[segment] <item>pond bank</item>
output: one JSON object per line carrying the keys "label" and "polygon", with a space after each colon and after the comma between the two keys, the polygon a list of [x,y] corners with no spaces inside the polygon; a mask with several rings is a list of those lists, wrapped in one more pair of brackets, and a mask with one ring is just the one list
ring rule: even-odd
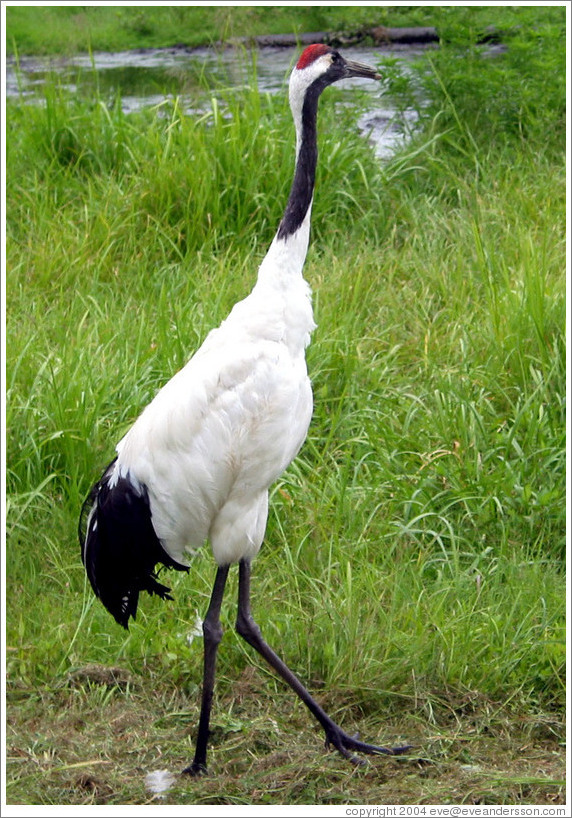
{"label": "pond bank", "polygon": [[440,42],[436,27],[396,28],[390,28],[383,26],[375,26],[346,32],[310,32],[295,34],[261,35],[236,39],[218,45],[234,45],[238,44],[253,45],[260,47],[295,47],[299,45],[303,46],[314,43],[322,43],[336,47],[352,45],[388,45],[393,44],[414,45],[434,43]]}
{"label": "pond bank", "polygon": [[[313,32],[294,34],[260,35],[250,37],[234,38],[226,42],[219,42],[217,46],[251,45],[262,47],[289,47],[304,46],[313,43],[322,43],[336,47],[359,46],[420,46],[440,43],[441,38],[437,28],[433,26],[417,27],[388,27],[380,25],[371,27],[361,28],[353,31]],[[479,43],[499,42],[501,33],[493,26],[488,26],[478,39]]]}
{"label": "pond bank", "polygon": [[[6,79],[6,97],[22,102],[45,104],[45,90],[56,81],[58,88],[73,97],[92,97],[98,94],[112,103],[120,98],[124,113],[132,113],[143,108],[160,104],[169,98],[178,98],[185,113],[205,113],[205,80],[212,89],[229,86],[238,88],[250,82],[252,66],[236,43],[234,48],[192,48],[182,45],[165,48],[139,48],[124,52],[101,52],[58,59],[29,57],[7,62]],[[412,110],[402,111],[399,116],[388,98],[380,94],[377,86],[368,91],[369,104],[365,105],[357,123],[358,130],[371,141],[377,156],[386,160],[404,140],[404,134],[414,126],[416,112]],[[261,92],[282,93],[294,52],[289,46],[275,47],[258,45],[250,46],[256,50],[256,81]],[[389,45],[364,47],[344,46],[345,57],[374,65],[385,54],[399,50],[398,60],[405,71],[408,62],[422,54],[426,45]],[[210,92],[206,98],[207,110],[210,105]],[[352,85],[352,80],[346,80],[345,86]]]}

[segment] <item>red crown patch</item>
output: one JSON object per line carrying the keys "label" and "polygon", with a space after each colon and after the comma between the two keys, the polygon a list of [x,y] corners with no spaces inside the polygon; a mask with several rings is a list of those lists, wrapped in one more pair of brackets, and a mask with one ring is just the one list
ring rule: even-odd
{"label": "red crown patch", "polygon": [[329,46],[322,44],[313,44],[305,48],[300,57],[296,65],[296,69],[304,69],[316,60],[316,59],[332,50]]}

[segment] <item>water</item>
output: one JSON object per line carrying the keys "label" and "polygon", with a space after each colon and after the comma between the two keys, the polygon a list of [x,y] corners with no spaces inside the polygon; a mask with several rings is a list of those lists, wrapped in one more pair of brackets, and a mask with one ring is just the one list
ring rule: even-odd
{"label": "water", "polygon": [[[88,96],[97,90],[103,98],[112,100],[120,96],[123,110],[128,113],[159,104],[167,98],[178,97],[189,113],[199,110],[205,87],[237,87],[249,82],[252,75],[252,55],[241,49],[203,49],[166,48],[76,56],[68,59],[54,58],[21,58],[18,65],[9,60],[6,67],[6,95],[32,102],[41,100],[44,85],[56,74],[62,86],[72,95]],[[370,102],[358,122],[359,130],[372,141],[376,153],[381,159],[389,156],[402,141],[404,131],[415,123],[415,111],[408,111],[399,120],[395,111],[382,96],[379,84],[350,78],[342,83],[342,87],[358,86],[369,94]],[[291,48],[267,48],[256,49],[256,76],[261,91],[272,93],[285,93],[287,78],[298,50]],[[353,47],[342,50],[347,58],[375,65],[385,56],[397,57],[406,71],[408,61],[419,56],[423,49],[419,47],[402,49],[391,48]]]}

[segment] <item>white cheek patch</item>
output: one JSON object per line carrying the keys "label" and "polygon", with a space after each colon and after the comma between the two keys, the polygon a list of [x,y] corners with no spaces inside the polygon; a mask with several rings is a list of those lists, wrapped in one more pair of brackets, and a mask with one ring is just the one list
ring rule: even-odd
{"label": "white cheek patch", "polygon": [[291,103],[301,106],[306,91],[311,84],[328,70],[332,62],[331,55],[324,54],[302,69],[296,69],[292,72],[289,85]]}

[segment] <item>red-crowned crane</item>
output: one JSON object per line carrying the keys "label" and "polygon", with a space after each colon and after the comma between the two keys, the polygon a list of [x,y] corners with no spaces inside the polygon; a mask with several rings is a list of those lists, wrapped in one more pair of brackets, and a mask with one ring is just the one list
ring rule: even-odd
{"label": "red-crowned crane", "polygon": [[304,353],[314,326],[310,289],[302,274],[307,252],[317,156],[316,122],[319,95],[328,85],[348,77],[381,79],[373,68],[346,59],[327,45],[315,44],[304,49],[289,79],[289,98],[296,131],[296,157],[295,174],[283,218],[260,268],[254,289],[205,340],[186,365],[158,393],[117,446],[117,455],[85,500],[80,522],[81,556],[94,591],[119,624],[127,628],[130,616],[135,618],[140,590],[171,600],[168,588],[158,582],[154,570],[158,563],[179,570],[188,570],[188,558],[208,540],[218,567],[204,626],[204,669],[201,710],[194,761],[183,771],[194,775],[206,771],[207,746],[217,651],[222,634],[219,615],[229,568],[235,562],[239,567],[237,632],[258,651],[299,696],[325,731],[326,746],[332,745],[345,757],[358,762],[353,753],[398,755],[409,747],[387,748],[366,744],[344,732],[324,711],[288,667],[268,646],[250,612],[250,565],[261,546],[267,522],[269,487],[293,460],[305,439],[312,414],[312,394]]}

